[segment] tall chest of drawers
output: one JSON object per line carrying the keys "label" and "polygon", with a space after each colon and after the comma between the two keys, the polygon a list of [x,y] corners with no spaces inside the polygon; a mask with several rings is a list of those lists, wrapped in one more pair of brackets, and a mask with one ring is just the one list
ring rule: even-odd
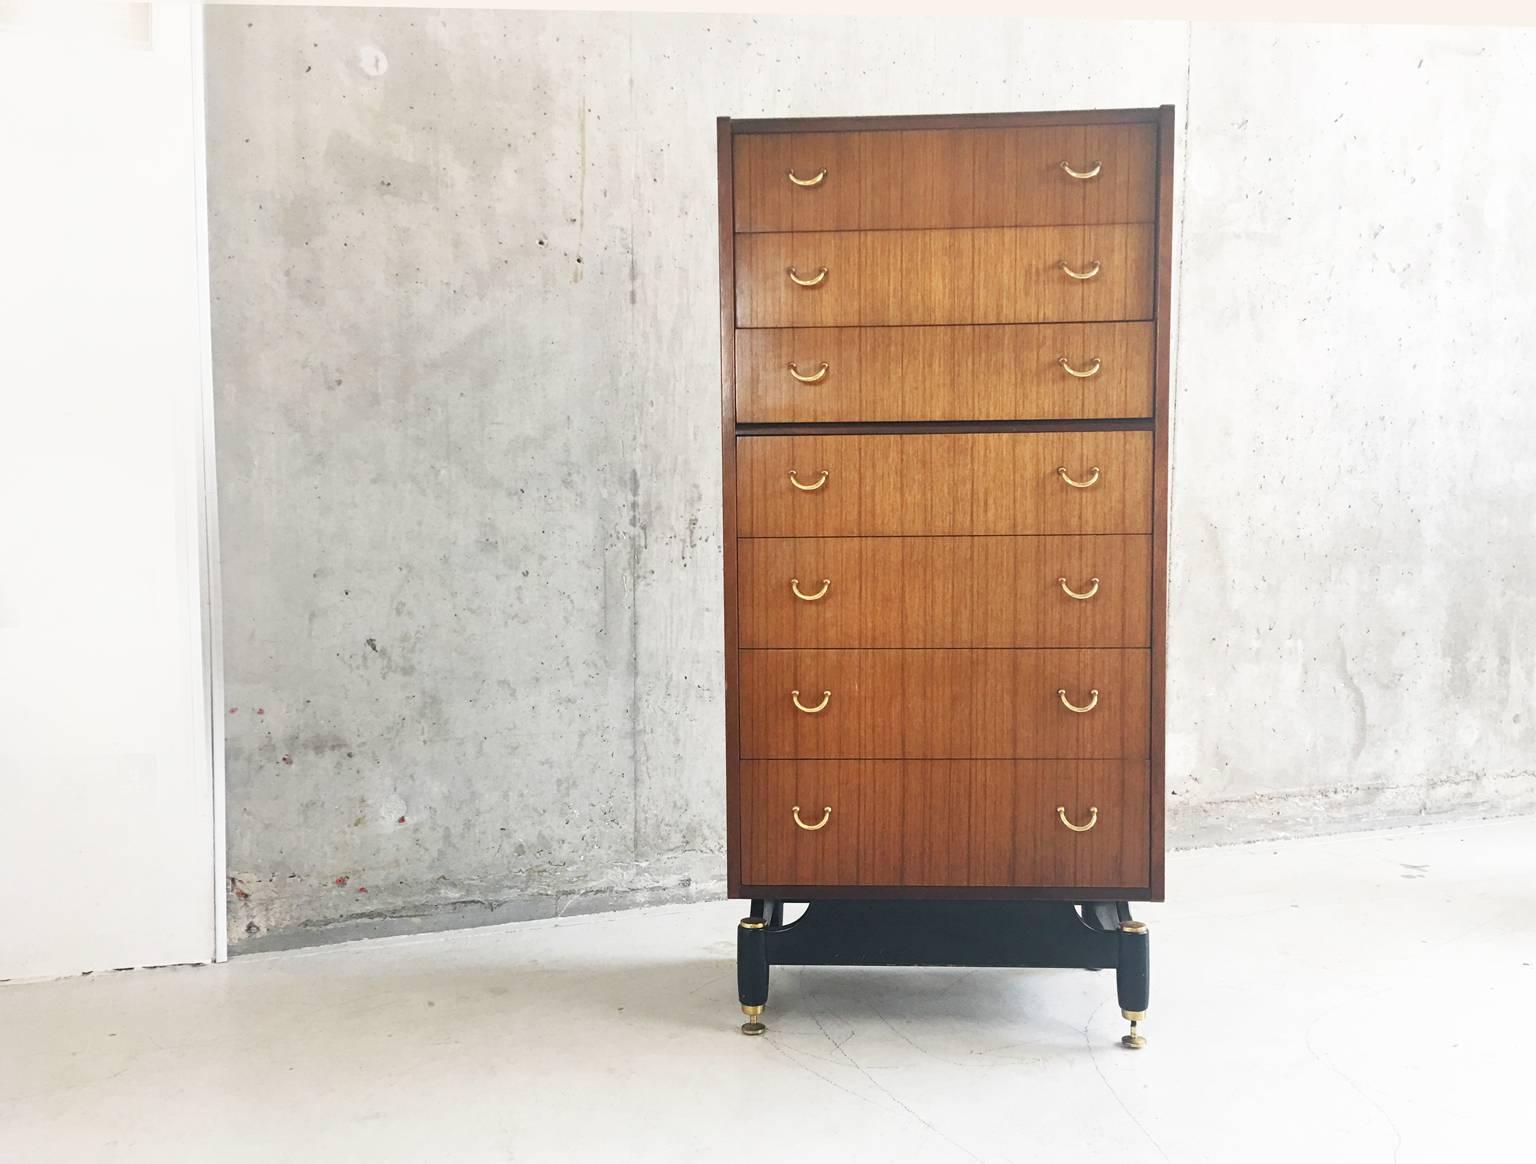
{"label": "tall chest of drawers", "polygon": [[[1115,967],[1132,1034],[1146,1007],[1148,933],[1128,903],[1163,898],[1163,701],[1173,109],[719,123],[728,855],[730,894],[753,900],[738,934],[743,1031],[759,1034],[772,964],[911,964]],[[804,918],[785,924],[784,902],[810,902]]]}

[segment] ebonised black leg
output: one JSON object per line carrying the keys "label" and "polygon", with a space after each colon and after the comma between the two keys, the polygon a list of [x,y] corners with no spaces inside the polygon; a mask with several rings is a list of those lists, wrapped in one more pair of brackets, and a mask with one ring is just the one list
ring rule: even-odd
{"label": "ebonised black leg", "polygon": [[760,913],[761,903],[753,902],[754,915],[741,920],[738,927],[738,991],[741,1008],[748,1021],[742,1024],[741,1031],[747,1035],[760,1035],[767,1029],[760,1019],[767,1001],[769,982],[769,969],[767,945],[767,921]]}
{"label": "ebonised black leg", "polygon": [[1117,995],[1123,1016],[1130,1021],[1130,1032],[1120,1040],[1125,1047],[1136,1049],[1145,1046],[1146,1040],[1138,1031],[1138,1023],[1144,1021],[1149,1001],[1149,933],[1145,922],[1126,920],[1119,925],[1117,979]]}

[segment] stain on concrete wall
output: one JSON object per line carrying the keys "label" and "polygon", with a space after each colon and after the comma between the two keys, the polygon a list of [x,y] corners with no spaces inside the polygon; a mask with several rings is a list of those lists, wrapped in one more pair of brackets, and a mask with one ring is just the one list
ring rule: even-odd
{"label": "stain on concrete wall", "polygon": [[212,8],[208,10],[210,221],[226,643],[231,939],[239,949],[719,894],[724,887],[714,118],[1176,104],[1189,122],[1181,170],[1169,751],[1173,841],[1231,839],[1535,804],[1532,600],[1516,570],[1536,557],[1536,473],[1518,438],[1536,422],[1528,330],[1534,292],[1512,255],[1534,253],[1514,184],[1536,159],[1518,120],[1536,88],[1523,62],[1536,43],[1527,33],[899,20]]}

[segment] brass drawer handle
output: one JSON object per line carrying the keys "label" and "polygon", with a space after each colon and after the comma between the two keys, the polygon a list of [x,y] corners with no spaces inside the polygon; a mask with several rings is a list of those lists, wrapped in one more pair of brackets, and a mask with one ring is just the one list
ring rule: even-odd
{"label": "brass drawer handle", "polygon": [[818,273],[809,279],[799,276],[794,267],[788,267],[787,272],[790,280],[798,286],[808,288],[816,287],[824,281],[828,274],[828,268],[823,266],[818,269]]}
{"label": "brass drawer handle", "polygon": [[788,363],[788,369],[793,378],[803,384],[816,384],[825,378],[829,370],[829,365],[825,362],[821,362],[819,368],[815,373],[807,375],[800,372],[795,362]]}
{"label": "brass drawer handle", "polygon": [[789,470],[789,477],[793,486],[799,490],[808,492],[815,491],[823,487],[829,478],[829,471],[824,469],[820,471],[819,479],[813,484],[805,484],[799,481],[794,470]]}
{"label": "brass drawer handle", "polygon": [[1062,466],[1057,469],[1058,476],[1069,486],[1079,489],[1086,489],[1091,487],[1099,481],[1101,473],[1099,467],[1095,466],[1091,467],[1090,475],[1085,481],[1077,481],[1071,477],[1066,467]]}
{"label": "brass drawer handle", "polygon": [[821,589],[813,594],[807,594],[800,591],[798,578],[792,578],[791,587],[795,597],[805,602],[815,602],[826,596],[830,587],[830,579],[824,579]]}
{"label": "brass drawer handle", "polygon": [[1077,171],[1066,160],[1062,160],[1059,164],[1060,169],[1069,176],[1078,180],[1088,180],[1096,177],[1102,172],[1102,164],[1097,161],[1092,163],[1090,169],[1083,171]]}
{"label": "brass drawer handle", "polygon": [[797,826],[806,831],[816,831],[824,827],[830,820],[833,809],[829,806],[824,806],[823,816],[817,824],[807,824],[800,817],[800,808],[797,804],[792,809],[793,818]]}
{"label": "brass drawer handle", "polygon": [[807,707],[800,702],[800,693],[798,689],[792,691],[792,701],[795,707],[800,711],[807,714],[817,714],[825,710],[830,701],[830,691],[823,691],[823,698],[819,704],[813,707]]}
{"label": "brass drawer handle", "polygon": [[1091,586],[1086,592],[1080,593],[1076,592],[1069,587],[1067,578],[1061,576],[1058,580],[1061,589],[1068,597],[1078,600],[1087,600],[1093,598],[1098,592],[1100,585],[1100,579],[1096,577],[1090,579]]}
{"label": "brass drawer handle", "polygon": [[1057,812],[1061,823],[1074,832],[1085,832],[1090,830],[1096,825],[1099,811],[1095,805],[1090,808],[1090,818],[1088,823],[1083,825],[1075,825],[1067,818],[1065,806],[1057,806]]}
{"label": "brass drawer handle", "polygon": [[1099,691],[1095,689],[1090,690],[1090,701],[1084,706],[1077,706],[1070,702],[1065,689],[1058,689],[1057,694],[1062,705],[1068,710],[1075,713],[1082,714],[1090,712],[1096,707],[1099,700]]}
{"label": "brass drawer handle", "polygon": [[1084,379],[1093,377],[1101,371],[1101,360],[1096,356],[1090,360],[1090,365],[1086,371],[1080,371],[1073,367],[1066,356],[1060,356],[1057,361],[1062,368],[1072,377]]}
{"label": "brass drawer handle", "polygon": [[823,167],[818,173],[808,178],[799,178],[792,169],[786,172],[791,184],[804,188],[819,186],[826,178],[829,171]]}
{"label": "brass drawer handle", "polygon": [[1094,278],[1101,272],[1101,264],[1096,260],[1092,261],[1089,269],[1085,272],[1079,272],[1075,270],[1064,260],[1059,260],[1058,267],[1071,278],[1075,280],[1084,281]]}

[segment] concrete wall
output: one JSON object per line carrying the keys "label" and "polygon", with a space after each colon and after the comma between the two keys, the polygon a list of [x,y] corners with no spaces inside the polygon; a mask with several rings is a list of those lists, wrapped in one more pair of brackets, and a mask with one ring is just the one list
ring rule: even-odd
{"label": "concrete wall", "polygon": [[211,218],[226,609],[232,933],[240,948],[720,893],[723,869],[714,118],[1178,104],[1182,127],[1169,749],[1173,843],[1372,825],[1429,812],[1467,814],[1536,808],[1535,600],[1518,567],[1536,558],[1531,319],[1536,228],[1515,194],[1536,161],[1522,118],[1536,96],[1531,32],[1331,28],[236,8],[209,12]]}

